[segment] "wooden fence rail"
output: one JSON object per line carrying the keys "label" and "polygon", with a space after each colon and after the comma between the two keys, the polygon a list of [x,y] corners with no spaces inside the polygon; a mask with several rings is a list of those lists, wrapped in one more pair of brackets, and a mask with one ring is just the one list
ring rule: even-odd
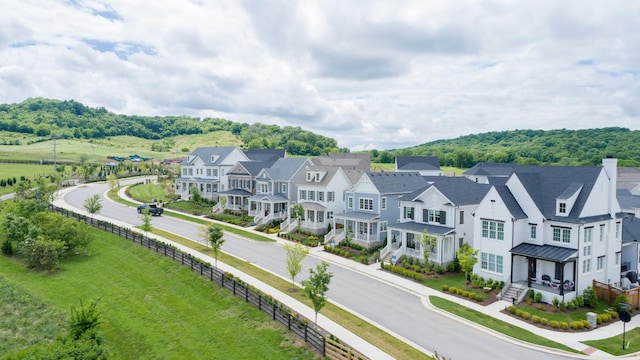
{"label": "wooden fence rail", "polygon": [[597,297],[604,300],[611,305],[615,305],[615,301],[618,296],[622,295],[626,295],[628,303],[632,305],[634,309],[635,308],[640,307],[640,288],[629,289],[625,290],[619,288],[611,285],[593,280],[593,287],[596,293]]}
{"label": "wooden fence rail", "polygon": [[142,235],[127,228],[123,228],[112,223],[99,220],[62,208],[50,204],[50,210],[66,217],[73,218],[102,230],[110,232],[147,248],[180,263],[184,266],[188,266],[191,270],[229,290],[236,296],[243,298],[246,302],[252,304],[275,320],[279,322],[329,359],[368,359],[345,344],[339,344],[340,348],[348,349],[349,353],[359,354],[359,357],[334,357],[327,352],[336,353],[335,345],[327,346],[326,331],[320,331],[308,325],[309,321],[296,313],[292,313],[291,309],[236,278],[232,274],[225,273],[205,262],[168,244]]}

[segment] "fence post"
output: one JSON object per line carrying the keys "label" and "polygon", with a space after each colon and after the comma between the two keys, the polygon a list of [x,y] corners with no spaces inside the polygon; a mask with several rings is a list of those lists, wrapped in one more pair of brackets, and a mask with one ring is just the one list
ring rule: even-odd
{"label": "fence post", "polygon": [[261,309],[261,303],[262,295],[260,294],[258,294],[258,307],[260,311]]}
{"label": "fence post", "polygon": [[291,315],[292,314],[288,313],[288,330],[291,330]]}
{"label": "fence post", "polygon": [[273,303],[273,309],[272,316],[275,321],[276,318],[276,305],[277,304]]}
{"label": "fence post", "polygon": [[309,342],[307,341],[308,337],[308,326],[306,323],[305,326],[304,339],[305,343]]}
{"label": "fence post", "polygon": [[233,294],[235,297],[236,293],[236,285],[237,283],[234,279],[233,284]]}
{"label": "fence post", "polygon": [[324,336],[320,337],[322,338],[322,356],[325,357],[326,355],[326,340]]}
{"label": "fence post", "polygon": [[249,286],[247,283],[245,286],[245,301],[248,302],[249,300]]}

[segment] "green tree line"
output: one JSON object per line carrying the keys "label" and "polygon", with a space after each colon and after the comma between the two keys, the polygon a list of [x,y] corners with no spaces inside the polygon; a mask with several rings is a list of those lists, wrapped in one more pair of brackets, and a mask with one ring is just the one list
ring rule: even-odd
{"label": "green tree line", "polygon": [[299,127],[240,123],[218,118],[208,118],[202,119],[184,116],[142,116],[117,114],[107,111],[104,107],[92,108],[73,100],[58,100],[39,98],[30,98],[20,103],[10,104],[0,104],[0,130],[34,135],[47,141],[53,137],[72,139],[95,139],[113,136],[126,135],[147,139],[158,140],[180,135],[203,134],[218,131],[226,131],[237,137],[249,148],[285,148],[289,154],[307,156],[327,155],[332,152],[348,152],[348,149],[338,147],[335,139],[329,138],[304,130]]}
{"label": "green tree line", "polygon": [[437,156],[441,166],[453,166],[467,169],[480,162],[513,163],[539,165],[599,165],[604,157],[611,155],[619,159],[619,166],[634,167],[640,166],[640,132],[618,127],[577,130],[521,130],[494,132],[469,135],[447,140],[439,140],[408,148],[381,151],[375,150],[370,151],[372,162],[385,163],[393,163],[396,156]]}

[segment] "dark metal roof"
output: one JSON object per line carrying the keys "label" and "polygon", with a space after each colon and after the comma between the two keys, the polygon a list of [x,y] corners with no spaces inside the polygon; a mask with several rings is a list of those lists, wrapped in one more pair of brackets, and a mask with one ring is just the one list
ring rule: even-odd
{"label": "dark metal roof", "polygon": [[562,263],[577,259],[578,255],[578,250],[576,249],[562,247],[550,245],[540,245],[525,243],[521,243],[510,250],[511,254],[536,258],[538,259]]}

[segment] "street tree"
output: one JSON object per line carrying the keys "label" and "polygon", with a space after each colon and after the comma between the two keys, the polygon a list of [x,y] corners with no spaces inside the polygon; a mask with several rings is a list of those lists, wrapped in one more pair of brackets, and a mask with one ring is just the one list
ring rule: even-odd
{"label": "street tree", "polygon": [[101,200],[101,198],[99,194],[94,194],[93,196],[89,197],[84,200],[84,207],[86,211],[90,214],[92,219],[95,214],[99,213],[103,206]]}
{"label": "street tree", "polygon": [[292,292],[296,291],[295,290],[295,277],[301,272],[302,268],[302,260],[307,256],[309,252],[309,248],[299,243],[291,244],[287,242],[284,246],[286,253],[286,260],[287,268],[288,272],[291,277],[292,281]]}
{"label": "street tree", "polygon": [[140,216],[142,223],[140,227],[145,233],[145,237],[149,233],[147,232],[152,231],[152,216],[150,213],[149,207],[145,207],[142,212]]}
{"label": "street tree", "polygon": [[206,226],[203,232],[204,232],[206,239],[211,246],[215,261],[215,266],[217,269],[217,262],[221,247],[225,241],[223,237],[224,234],[222,229],[214,224],[209,224],[211,225]]}
{"label": "street tree", "polygon": [[465,243],[458,249],[457,253],[458,261],[460,265],[461,270],[465,273],[465,280],[468,281],[470,275],[473,270],[474,265],[476,264],[478,260],[477,256],[478,252],[478,249],[475,249],[468,244],[469,243]]}
{"label": "street tree", "polygon": [[291,218],[296,220],[297,224],[297,231],[299,231],[301,227],[301,221],[303,220],[304,214],[304,209],[302,205],[298,204],[297,204],[293,206],[291,213]]}
{"label": "street tree", "polygon": [[310,270],[310,277],[302,282],[305,292],[312,302],[315,314],[315,323],[317,326],[317,317],[318,313],[324,306],[326,302],[326,293],[329,289],[328,286],[333,275],[333,273],[327,271],[329,264],[323,261],[322,263],[317,265],[315,271],[312,267]]}
{"label": "street tree", "polygon": [[119,187],[119,183],[117,178],[115,174],[111,173],[107,178],[107,179],[109,186],[111,192],[113,192]]}
{"label": "street tree", "polygon": [[429,234],[427,230],[424,230],[420,237],[420,243],[422,246],[423,252],[423,256],[426,264],[428,265],[432,262],[430,258],[434,250],[437,246],[437,237]]}

